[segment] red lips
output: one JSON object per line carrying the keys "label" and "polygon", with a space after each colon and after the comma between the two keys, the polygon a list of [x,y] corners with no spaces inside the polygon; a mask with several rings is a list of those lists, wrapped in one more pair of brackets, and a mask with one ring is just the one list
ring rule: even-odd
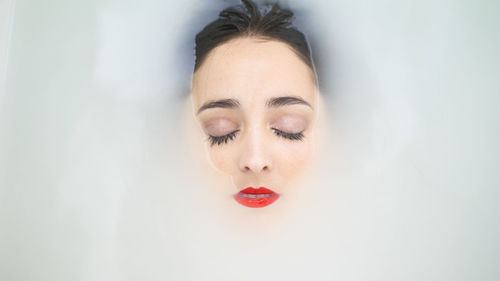
{"label": "red lips", "polygon": [[252,187],[249,187],[239,192],[233,196],[236,201],[241,204],[247,207],[256,208],[264,207],[269,205],[275,201],[279,198],[279,194],[276,193],[271,190],[264,187],[259,187],[261,188],[256,189]]}

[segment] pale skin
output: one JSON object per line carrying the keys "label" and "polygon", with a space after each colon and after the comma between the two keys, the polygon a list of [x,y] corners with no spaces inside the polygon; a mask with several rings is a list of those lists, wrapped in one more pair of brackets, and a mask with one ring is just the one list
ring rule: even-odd
{"label": "pale skin", "polygon": [[212,165],[218,171],[231,177],[233,188],[226,191],[231,195],[247,187],[267,187],[280,194],[286,194],[292,182],[297,179],[307,171],[313,156],[314,147],[317,143],[317,121],[321,106],[322,100],[316,85],[315,75],[309,66],[285,42],[255,37],[241,37],[224,43],[211,50],[201,65],[193,75],[192,92],[190,98],[192,113],[199,128],[203,132],[205,147]]}

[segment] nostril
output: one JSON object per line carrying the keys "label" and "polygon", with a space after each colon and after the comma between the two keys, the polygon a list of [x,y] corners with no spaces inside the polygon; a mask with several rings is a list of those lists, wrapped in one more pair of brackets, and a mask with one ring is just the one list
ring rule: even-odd
{"label": "nostril", "polygon": [[262,167],[261,169],[257,168],[253,169],[248,166],[245,166],[244,168],[245,172],[251,171],[253,170],[255,172],[259,172],[259,170],[262,171],[268,171],[269,169],[269,167],[267,166]]}

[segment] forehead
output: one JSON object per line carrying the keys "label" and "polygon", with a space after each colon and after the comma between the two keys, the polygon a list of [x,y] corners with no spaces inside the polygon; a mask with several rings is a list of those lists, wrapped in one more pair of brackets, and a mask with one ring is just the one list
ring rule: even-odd
{"label": "forehead", "polygon": [[312,104],[314,103],[315,82],[312,70],[299,57],[288,44],[279,41],[254,38],[238,38],[222,44],[211,51],[193,77],[193,92],[195,104],[199,107],[204,101],[231,98],[238,99],[242,104],[249,103],[260,103],[272,97],[288,95],[299,96]]}

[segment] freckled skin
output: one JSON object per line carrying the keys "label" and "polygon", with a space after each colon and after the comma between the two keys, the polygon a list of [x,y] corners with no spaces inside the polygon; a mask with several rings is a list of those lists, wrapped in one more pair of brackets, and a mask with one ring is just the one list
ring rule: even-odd
{"label": "freckled skin", "polygon": [[[219,145],[212,145],[207,141],[205,146],[211,163],[215,169],[231,177],[235,188],[226,192],[232,194],[249,186],[257,187],[265,186],[281,194],[286,194],[288,184],[303,173],[309,165],[313,151],[317,111],[321,102],[312,71],[286,43],[252,37],[234,39],[220,45],[211,51],[193,77],[191,100],[194,116],[207,137],[210,133],[225,134],[238,129],[239,131],[233,139]],[[266,102],[270,97],[291,96],[299,97],[309,103],[311,107],[299,104],[287,105],[275,108],[266,108]],[[205,102],[227,98],[237,99],[241,106],[235,109],[221,108],[206,109],[198,115],[194,114]],[[293,133],[303,132],[303,140],[290,140],[277,135],[273,128],[277,128]]]}

